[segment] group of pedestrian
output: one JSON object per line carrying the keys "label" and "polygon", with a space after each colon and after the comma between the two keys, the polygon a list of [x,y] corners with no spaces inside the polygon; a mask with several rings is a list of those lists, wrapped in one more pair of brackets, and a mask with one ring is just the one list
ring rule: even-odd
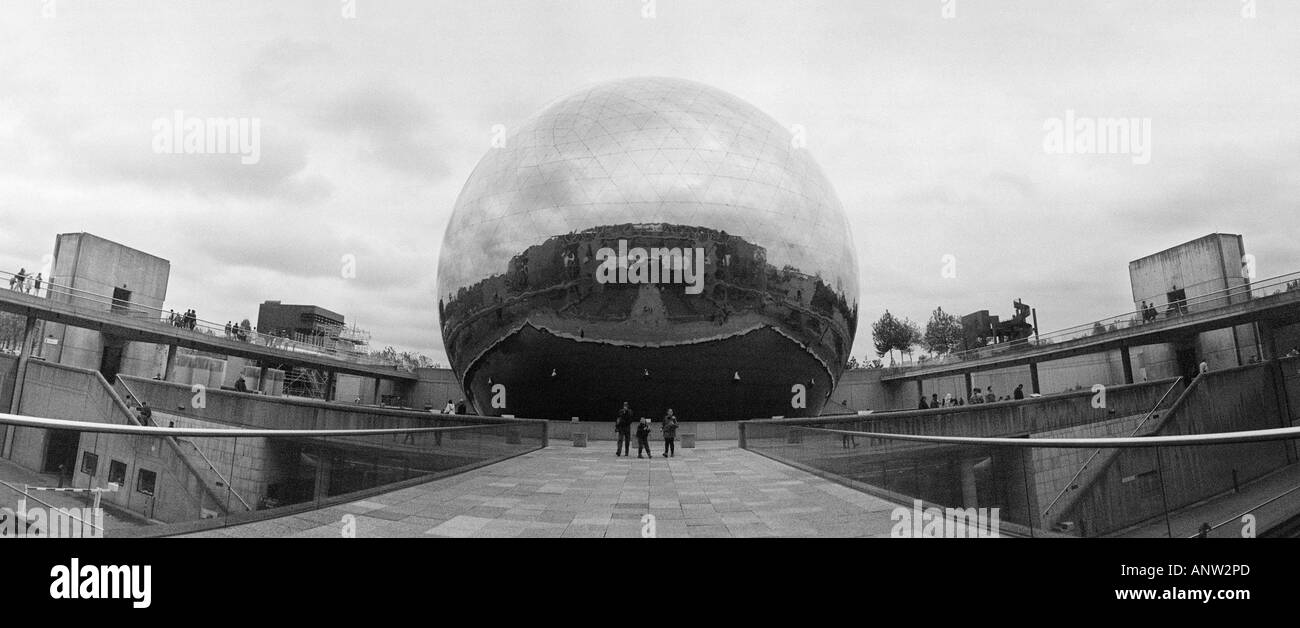
{"label": "group of pedestrian", "polygon": [[194,309],[189,309],[184,313],[179,315],[173,310],[169,311],[168,321],[172,326],[190,330],[194,330],[197,323],[197,317]]}
{"label": "group of pedestrian", "polygon": [[225,327],[225,337],[245,342],[248,342],[251,330],[240,324],[236,324],[232,321],[228,321]]}
{"label": "group of pedestrian", "polygon": [[969,399],[954,398],[952,394],[948,394],[941,400],[935,392],[928,400],[924,395],[920,396],[918,409],[931,409],[962,406],[1024,399],[1023,383],[1016,387],[1012,395],[999,397],[990,385],[987,389],[975,388]]}
{"label": "group of pedestrian", "polygon": [[[647,417],[641,417],[638,421],[628,403],[624,402],[622,407],[618,412],[614,427],[617,437],[616,456],[630,455],[631,435],[631,427],[633,422],[637,423],[636,434],[638,446],[638,458],[648,457],[653,458],[653,453],[650,447],[649,440],[651,433],[651,420]],[[679,427],[679,420],[673,409],[668,408],[662,422],[662,430],[664,441],[663,457],[675,457],[675,440],[677,431]]]}
{"label": "group of pedestrian", "polygon": [[1144,300],[1141,303],[1140,311],[1142,315],[1143,323],[1147,323],[1156,320],[1158,317],[1158,313],[1153,303],[1149,304]]}
{"label": "group of pedestrian", "polygon": [[43,280],[42,273],[38,272],[33,276],[27,273],[24,267],[19,270],[17,274],[11,276],[9,286],[10,290],[18,291],[27,294],[39,294],[42,287]]}

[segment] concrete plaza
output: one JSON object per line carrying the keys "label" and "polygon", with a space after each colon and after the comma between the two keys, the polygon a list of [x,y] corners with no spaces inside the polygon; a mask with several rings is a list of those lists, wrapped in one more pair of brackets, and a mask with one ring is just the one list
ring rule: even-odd
{"label": "concrete plaza", "polygon": [[343,537],[347,515],[352,515],[356,537],[477,538],[525,537],[640,538],[645,514],[654,515],[657,538],[839,537],[888,537],[892,524],[890,514],[896,505],[741,449],[731,442],[702,442],[694,449],[678,449],[676,457],[645,459],[614,456],[612,443],[579,449],[563,443],[459,475],[341,505],[290,516],[193,534],[199,537]]}

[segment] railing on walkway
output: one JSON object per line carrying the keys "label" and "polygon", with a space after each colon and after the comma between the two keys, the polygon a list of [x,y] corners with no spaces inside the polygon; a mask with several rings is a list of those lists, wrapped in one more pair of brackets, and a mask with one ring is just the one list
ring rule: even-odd
{"label": "railing on walkway", "polygon": [[1048,346],[1086,338],[1095,338],[1122,331],[1156,325],[1166,321],[1176,321],[1192,314],[1198,314],[1260,298],[1294,291],[1300,300],[1300,272],[1292,272],[1181,300],[1157,305],[1153,302],[1146,314],[1140,309],[1021,339],[986,345],[922,360],[905,366],[883,367],[902,373],[908,370],[941,366],[1013,352]]}
{"label": "railing on walkway", "polygon": [[[817,423],[806,420],[776,419],[741,421],[741,447],[905,506],[917,501],[942,508],[999,508],[1002,519],[1027,536],[1065,535],[1090,537],[1123,535],[1185,537],[1232,523],[1222,516],[1257,513],[1260,533],[1300,514],[1300,491],[1290,491],[1263,502],[1276,482],[1291,478],[1300,486],[1300,467],[1295,463],[1294,450],[1300,439],[1300,427],[1168,436],[1084,438],[1032,438],[941,436],[877,432],[861,428],[871,417],[842,417]],[[1070,476],[1090,450],[1127,453],[1121,464],[1109,464],[1090,491],[1071,504],[1054,525],[1044,525],[1042,505],[1078,478]]]}
{"label": "railing on walkway", "polygon": [[[197,318],[193,319],[192,324],[173,324],[170,318],[174,312],[137,303],[123,301],[110,295],[99,294],[59,284],[57,276],[53,281],[43,281],[40,290],[31,290],[22,292],[69,305],[108,305],[111,312],[211,336],[240,341],[259,346],[292,352],[321,356],[362,365],[401,368],[399,363],[363,354],[344,351],[251,330],[245,330],[235,325],[228,332],[226,325]],[[16,273],[0,271],[0,289],[4,289],[10,281],[16,279]]]}
{"label": "railing on walkway", "polygon": [[[409,417],[404,427],[376,429],[247,429],[183,428],[113,424],[0,414],[0,425],[14,432],[19,444],[38,442],[42,436],[77,443],[76,457],[61,485],[84,489],[117,485],[121,490],[103,496],[103,506],[118,515],[106,536],[161,536],[232,525],[325,507],[476,468],[544,447],[547,439],[547,422],[524,419],[486,419],[479,425],[440,426],[444,417]],[[160,444],[159,439],[183,439],[192,443],[225,484],[225,504],[215,503],[193,484],[204,480],[164,458],[180,454]],[[59,507],[82,507],[71,494],[65,494]],[[31,457],[19,453],[11,459],[19,463]],[[235,500],[251,510],[242,512]]]}

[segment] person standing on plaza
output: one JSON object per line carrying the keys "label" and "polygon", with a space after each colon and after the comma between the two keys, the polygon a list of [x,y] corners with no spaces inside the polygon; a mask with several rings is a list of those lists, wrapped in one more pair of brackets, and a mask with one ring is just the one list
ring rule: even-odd
{"label": "person standing on plaza", "polygon": [[629,407],[629,403],[625,401],[618,413],[615,425],[617,440],[616,456],[620,456],[625,454],[630,456],[630,440],[631,442],[630,426],[633,420],[633,414]]}
{"label": "person standing on plaza", "polygon": [[673,410],[669,408],[664,418],[662,427],[665,446],[663,457],[675,457],[675,438],[679,423],[677,418],[674,414]]}
{"label": "person standing on plaza", "polygon": [[638,458],[641,459],[643,450],[647,457],[653,458],[652,451],[649,446],[650,426],[650,422],[648,418],[642,417],[638,426],[636,435],[638,442]]}

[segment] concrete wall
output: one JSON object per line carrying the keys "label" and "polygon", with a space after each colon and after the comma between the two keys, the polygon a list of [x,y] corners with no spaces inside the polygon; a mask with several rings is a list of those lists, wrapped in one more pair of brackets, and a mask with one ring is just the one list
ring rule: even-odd
{"label": "concrete wall", "polygon": [[886,433],[958,436],[1015,437],[1101,422],[1149,411],[1171,387],[1173,380],[1158,381],[1108,387],[1105,408],[1092,408],[1093,393],[1089,390],[1028,399],[932,410],[915,410],[880,413],[856,417],[823,417],[803,419],[785,419],[779,423],[833,427],[850,424],[856,429]]}
{"label": "concrete wall", "polygon": [[[617,441],[613,422],[583,421],[575,424],[570,421],[549,421],[549,437],[559,442],[570,441],[575,430],[580,430],[588,434],[588,441]],[[726,422],[694,422],[682,423],[678,432],[678,446],[680,447],[681,435],[694,432],[698,441],[734,441],[738,439],[738,422],[728,421]],[[661,423],[655,422],[652,426],[652,440],[662,440]]]}
{"label": "concrete wall", "polygon": [[[1056,499],[1090,456],[1094,453],[1095,449],[1036,448],[1031,451],[1034,471],[1033,480],[1038,503],[1043,510]],[[1094,438],[1129,437],[1147,413],[1138,413],[1114,419],[1031,434],[1032,438]]]}
{"label": "concrete wall", "polygon": [[[28,363],[25,381],[19,405],[19,413],[27,416],[97,422],[118,422],[111,419],[120,411],[95,371],[72,368],[33,360]],[[39,472],[43,469],[49,430],[15,426],[10,459],[25,467]]]}
{"label": "concrete wall", "polygon": [[444,415],[415,411],[379,408],[293,397],[276,397],[208,388],[203,394],[204,407],[194,407],[194,395],[189,386],[138,377],[123,376],[121,380],[129,387],[130,391],[160,411],[179,413],[228,426],[275,429],[332,429],[389,428],[495,424],[510,421],[488,417]]}
{"label": "concrete wall", "polygon": [[[274,452],[265,438],[195,437],[185,437],[177,440],[186,441],[193,446],[182,443],[182,452],[188,447],[202,452],[202,456],[195,455],[191,461],[197,466],[207,468],[215,476],[208,463],[220,470],[217,481],[224,477],[239,496],[253,509],[257,509],[267,495],[267,485],[292,473],[296,468]],[[165,412],[156,412],[153,417],[159,425],[172,426],[179,428],[228,429],[228,425]],[[230,512],[240,512],[244,506],[233,496],[228,505]]]}
{"label": "concrete wall", "polygon": [[1073,390],[1090,390],[1094,384],[1115,385],[1124,384],[1123,366],[1120,352],[1116,350],[1096,354],[1080,356],[1040,363],[1038,367],[1041,391],[1044,395]]}
{"label": "concrete wall", "polygon": [[883,369],[852,369],[844,372],[834,392],[821,413],[827,415],[854,413],[867,410],[877,411],[910,409],[916,407],[915,385],[885,384],[879,380],[887,371]]}
{"label": "concrete wall", "polygon": [[[200,384],[206,387],[219,389],[227,382],[227,360],[206,355],[190,350],[178,348],[174,363],[171,372],[168,376],[167,381],[188,385]],[[233,372],[230,377],[233,386]]]}
{"label": "concrete wall", "polygon": [[[103,504],[113,506],[146,518],[169,523],[195,520],[220,514],[222,505],[213,495],[210,487],[204,485],[202,475],[186,465],[168,439],[151,437],[113,434],[82,434],[72,487],[110,487],[110,468],[115,461],[125,467],[124,480],[117,491],[103,493]],[[155,487],[152,495],[142,492],[139,480],[142,471],[155,473]],[[95,468],[87,469],[87,453],[98,456]]]}
{"label": "concrete wall", "polygon": [[[1279,441],[1233,445],[1170,447],[1160,448],[1158,457],[1154,449],[1114,450],[1099,462],[1096,480],[1085,483],[1078,497],[1061,513],[1061,520],[1075,521],[1087,537],[1106,534],[1160,515],[1166,498],[1171,511],[1231,490],[1235,483],[1247,482],[1295,461],[1289,444]],[[1290,422],[1280,411],[1283,363],[1270,362],[1208,373],[1200,378],[1160,420],[1152,432],[1159,435],[1179,435],[1256,430],[1287,426]]]}
{"label": "concrete wall", "polygon": [[[198,519],[204,507],[217,508],[209,487],[203,484],[204,478],[186,463],[167,439],[138,436],[84,433],[79,436],[79,444],[71,474],[73,487],[107,487],[110,465],[114,459],[125,465],[125,482],[118,491],[103,493],[103,503],[146,517],[166,521]],[[133,415],[96,371],[31,360],[28,366],[20,403],[20,414],[49,418],[120,424],[135,424]],[[32,470],[40,471],[44,465],[50,429],[14,428],[11,461]],[[140,470],[157,473],[157,483],[153,496],[137,491]],[[98,464],[85,471],[86,451],[99,456]]]}
{"label": "concrete wall", "polygon": [[[420,380],[409,388],[409,392],[403,396],[410,400],[407,406],[417,409],[422,409],[429,406],[436,410],[441,410],[445,405],[448,399],[458,402],[465,397],[451,369],[428,369],[422,368],[415,371]],[[475,411],[474,407],[470,409],[471,413]]]}

